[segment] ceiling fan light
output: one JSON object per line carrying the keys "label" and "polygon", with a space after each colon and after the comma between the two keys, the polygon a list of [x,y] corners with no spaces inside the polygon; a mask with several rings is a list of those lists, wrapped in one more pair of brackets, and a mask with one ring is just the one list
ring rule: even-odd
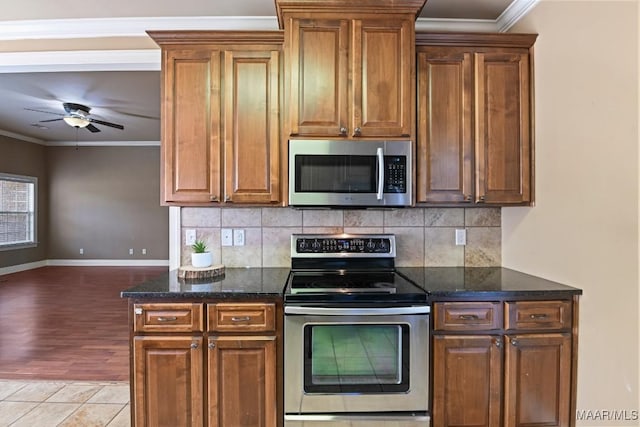
{"label": "ceiling fan light", "polygon": [[69,117],[64,117],[63,119],[68,125],[79,128],[83,128],[89,125],[90,121],[84,118],[80,117],[68,116]]}

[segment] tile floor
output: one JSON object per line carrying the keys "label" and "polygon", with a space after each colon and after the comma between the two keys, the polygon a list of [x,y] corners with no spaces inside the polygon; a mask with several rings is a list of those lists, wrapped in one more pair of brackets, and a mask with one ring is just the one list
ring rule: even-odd
{"label": "tile floor", "polygon": [[123,382],[44,381],[0,380],[0,427],[91,427],[130,427],[129,384]]}

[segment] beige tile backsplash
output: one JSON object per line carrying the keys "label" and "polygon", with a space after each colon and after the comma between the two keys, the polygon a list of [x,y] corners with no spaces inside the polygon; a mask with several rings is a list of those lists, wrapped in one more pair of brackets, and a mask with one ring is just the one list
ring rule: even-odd
{"label": "beige tile backsplash", "polygon": [[[299,210],[288,208],[208,208],[186,207],[181,209],[182,233],[183,241],[181,259],[183,265],[190,265],[191,248],[184,244],[184,229],[194,228],[198,238],[205,239],[213,255],[214,263],[221,263],[228,267],[290,267],[290,235],[296,233],[390,233],[396,235],[397,251],[396,266],[501,266],[501,208],[414,208],[391,210]],[[240,228],[245,230],[245,246],[222,247],[220,243],[221,228]],[[455,246],[455,229],[467,229],[467,246]]]}

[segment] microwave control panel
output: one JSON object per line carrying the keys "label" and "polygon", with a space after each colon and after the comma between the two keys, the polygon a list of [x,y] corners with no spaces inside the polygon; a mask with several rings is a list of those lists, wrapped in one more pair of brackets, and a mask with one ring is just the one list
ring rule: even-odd
{"label": "microwave control panel", "polygon": [[407,189],[406,164],[406,156],[385,156],[384,186],[384,193],[406,193]]}

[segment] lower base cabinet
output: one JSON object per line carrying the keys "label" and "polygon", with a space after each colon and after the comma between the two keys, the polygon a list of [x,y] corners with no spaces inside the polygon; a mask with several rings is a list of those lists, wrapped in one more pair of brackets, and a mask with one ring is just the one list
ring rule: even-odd
{"label": "lower base cabinet", "polygon": [[278,338],[281,332],[275,319],[276,304],[272,302],[232,303],[144,303],[132,304],[133,318],[133,334],[131,343],[132,423],[133,427],[277,427],[279,414],[278,405]]}
{"label": "lower base cabinet", "polygon": [[[524,427],[531,426],[570,427],[575,425],[573,414],[575,406],[575,371],[574,344],[577,340],[577,328],[572,323],[572,312],[577,312],[577,298],[572,305],[570,301],[522,301],[494,302],[441,302],[434,305],[432,427],[497,427]],[[503,308],[505,315],[504,323],[502,318]]]}

